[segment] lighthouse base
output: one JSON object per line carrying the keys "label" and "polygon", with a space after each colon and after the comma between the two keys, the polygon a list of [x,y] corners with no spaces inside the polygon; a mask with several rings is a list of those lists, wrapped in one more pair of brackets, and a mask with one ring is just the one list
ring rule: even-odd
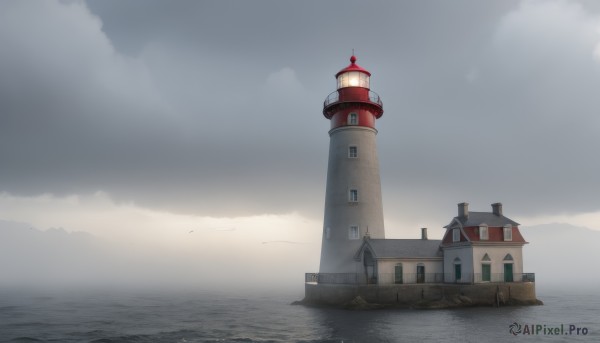
{"label": "lighthouse base", "polygon": [[380,305],[384,307],[390,306],[428,308],[442,308],[468,306],[536,305],[543,304],[536,297],[535,282],[520,282],[516,283],[455,284],[366,285],[328,284],[306,283],[303,304],[315,305],[343,306],[352,308],[357,299],[364,303]]}

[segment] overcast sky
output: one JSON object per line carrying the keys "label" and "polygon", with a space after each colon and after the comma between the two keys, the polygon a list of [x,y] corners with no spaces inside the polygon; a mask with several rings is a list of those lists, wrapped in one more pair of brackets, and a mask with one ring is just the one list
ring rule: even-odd
{"label": "overcast sky", "polygon": [[335,89],[335,73],[347,65],[353,48],[361,66],[372,72],[371,87],[382,96],[385,113],[377,123],[386,228],[393,235],[418,235],[418,227],[427,226],[439,231],[456,213],[456,203],[469,201],[472,210],[489,211],[491,202],[503,202],[506,216],[537,223],[543,218],[588,218],[584,225],[600,230],[600,157],[600,5],[592,1],[275,1],[7,1],[0,3],[0,218],[33,223],[44,229],[52,226],[97,233],[110,229],[106,218],[133,209],[189,218],[244,218],[268,215],[308,219],[319,240],[324,200],[329,124],[322,114],[323,99]]}

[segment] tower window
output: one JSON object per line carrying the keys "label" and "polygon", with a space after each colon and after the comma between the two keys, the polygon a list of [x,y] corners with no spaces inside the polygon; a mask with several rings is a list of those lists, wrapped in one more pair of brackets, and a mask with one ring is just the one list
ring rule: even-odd
{"label": "tower window", "polygon": [[350,113],[348,116],[348,125],[358,125],[358,117],[357,113]]}
{"label": "tower window", "polygon": [[348,150],[348,157],[351,158],[357,158],[358,156],[358,150],[356,146],[350,146]]}
{"label": "tower window", "polygon": [[504,241],[512,241],[512,227],[510,224],[503,227]]}
{"label": "tower window", "polygon": [[358,190],[354,189],[351,189],[349,193],[349,201],[352,202],[358,202]]}
{"label": "tower window", "polygon": [[489,235],[488,234],[488,226],[486,225],[481,225],[479,228],[479,235],[480,240],[488,240]]}
{"label": "tower window", "polygon": [[359,239],[359,227],[357,226],[350,226],[349,229],[349,239],[354,240]]}
{"label": "tower window", "polygon": [[460,240],[460,232],[458,228],[454,228],[452,233],[453,235],[453,242],[459,242]]}

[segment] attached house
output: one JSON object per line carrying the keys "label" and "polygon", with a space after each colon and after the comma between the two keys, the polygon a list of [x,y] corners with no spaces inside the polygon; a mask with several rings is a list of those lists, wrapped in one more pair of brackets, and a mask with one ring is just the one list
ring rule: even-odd
{"label": "attached house", "polygon": [[355,255],[355,261],[362,262],[365,277],[369,284],[383,284],[424,283],[443,282],[443,256],[440,247],[441,240],[427,240],[425,228],[423,229],[422,239],[364,239],[361,246]]}
{"label": "attached house", "polygon": [[459,213],[446,227],[446,231],[442,240],[427,240],[427,229],[423,228],[421,239],[371,239],[366,235],[354,256],[358,272],[355,276],[359,283],[378,284],[453,283],[515,282],[528,281],[532,274],[523,274],[522,246],[526,243],[519,230],[519,224],[502,215],[502,203],[492,204],[492,212],[469,212],[467,203],[458,204]]}
{"label": "attached house", "polygon": [[529,274],[523,274],[523,265],[522,246],[527,244],[520,232],[517,223],[503,215],[501,203],[492,204],[492,212],[468,212],[468,203],[460,203],[458,207],[458,214],[446,227],[446,232],[442,240],[441,247],[444,257],[444,282],[468,283],[525,281]]}

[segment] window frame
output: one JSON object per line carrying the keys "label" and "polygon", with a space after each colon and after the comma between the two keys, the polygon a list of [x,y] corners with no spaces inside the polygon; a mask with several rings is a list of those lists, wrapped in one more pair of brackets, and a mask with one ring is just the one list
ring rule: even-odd
{"label": "window frame", "polygon": [[351,240],[358,240],[360,237],[360,229],[358,225],[351,225],[349,226],[348,235],[348,239]]}
{"label": "window frame", "polygon": [[479,239],[482,240],[489,240],[489,229],[487,225],[485,224],[483,224],[479,226]]}
{"label": "window frame", "polygon": [[358,190],[356,189],[350,189],[349,192],[348,197],[348,201],[351,203],[358,203]]}
{"label": "window frame", "polygon": [[504,241],[512,241],[512,225],[508,224],[503,227],[503,235]]}
{"label": "window frame", "polygon": [[359,120],[358,113],[354,112],[352,112],[348,114],[347,123],[348,125],[355,126],[359,124]]}
{"label": "window frame", "polygon": [[454,228],[452,232],[452,241],[455,242],[460,242],[460,229],[458,228]]}
{"label": "window frame", "polygon": [[[491,263],[489,262],[483,261],[481,264],[481,281],[484,282],[491,282]],[[484,272],[484,266],[486,270],[487,269],[488,269],[487,272]]]}
{"label": "window frame", "polygon": [[358,147],[355,145],[350,145],[348,148],[348,158],[358,158]]}

